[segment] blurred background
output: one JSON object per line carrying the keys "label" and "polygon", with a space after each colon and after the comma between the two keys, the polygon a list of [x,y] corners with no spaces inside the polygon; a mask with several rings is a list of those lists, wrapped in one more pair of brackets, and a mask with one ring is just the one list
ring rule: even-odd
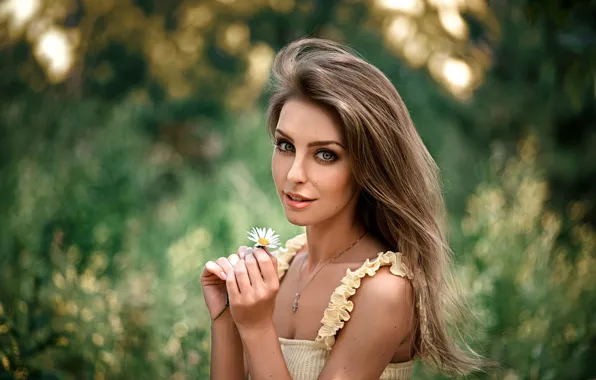
{"label": "blurred background", "polygon": [[[587,379],[596,377],[596,208],[596,1],[521,0],[0,0],[0,379],[208,379],[210,322],[200,293],[199,274],[206,260],[234,252],[252,226],[272,226],[286,240],[301,231],[285,220],[270,177],[271,144],[265,130],[266,85],[274,53],[291,40],[306,35],[330,38],[349,44],[388,75],[399,90],[425,143],[441,167],[451,222],[451,241],[458,265],[457,274],[479,318],[469,320],[473,333],[468,342],[501,364],[494,372],[471,378],[510,379]],[[442,378],[418,364],[415,379]]]}

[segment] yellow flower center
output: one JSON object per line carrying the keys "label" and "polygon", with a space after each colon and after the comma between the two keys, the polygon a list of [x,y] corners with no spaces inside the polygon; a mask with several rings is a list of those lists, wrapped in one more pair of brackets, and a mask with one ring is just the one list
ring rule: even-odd
{"label": "yellow flower center", "polygon": [[266,239],[262,237],[258,239],[258,243],[263,246],[267,246],[269,245],[269,241]]}

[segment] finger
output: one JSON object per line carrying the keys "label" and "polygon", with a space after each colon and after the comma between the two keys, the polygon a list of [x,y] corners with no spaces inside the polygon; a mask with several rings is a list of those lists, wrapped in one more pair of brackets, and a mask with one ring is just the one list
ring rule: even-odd
{"label": "finger", "polygon": [[251,288],[251,284],[249,276],[247,272],[246,263],[245,265],[245,260],[240,260],[234,267],[234,273],[240,294],[248,292]]}
{"label": "finger", "polygon": [[215,275],[221,279],[225,281],[227,279],[227,275],[225,271],[221,266],[216,263],[212,261],[208,261],[205,265],[205,269],[209,272]]}
{"label": "finger", "polygon": [[[256,259],[255,255],[258,250],[255,250],[255,252],[246,256],[245,263],[250,280],[253,287],[262,287],[264,284],[264,282],[259,264]],[[264,252],[260,252],[261,254],[265,254]]]}
{"label": "finger", "polygon": [[263,249],[259,249],[254,252],[254,255],[258,263],[263,280],[265,284],[269,285],[273,285],[278,281],[277,274],[276,262],[274,257],[269,255]]}
{"label": "finger", "polygon": [[216,264],[220,266],[223,270],[227,277],[229,274],[229,273],[233,271],[233,266],[229,259],[224,257],[220,257],[222,258],[217,259]]}
{"label": "finger", "polygon": [[267,253],[271,258],[273,262],[275,268],[277,271],[277,259],[276,255],[275,255],[266,247],[262,247]]}
{"label": "finger", "polygon": [[237,280],[235,271],[232,271],[228,276],[226,282],[226,287],[230,304],[235,304],[239,301],[241,296]]}
{"label": "finger", "polygon": [[240,246],[237,251],[238,256],[242,259],[244,259],[246,255],[250,248],[246,246]]}
{"label": "finger", "polygon": [[242,258],[237,254],[235,253],[228,256],[228,260],[230,263],[232,267],[236,265],[236,263]]}

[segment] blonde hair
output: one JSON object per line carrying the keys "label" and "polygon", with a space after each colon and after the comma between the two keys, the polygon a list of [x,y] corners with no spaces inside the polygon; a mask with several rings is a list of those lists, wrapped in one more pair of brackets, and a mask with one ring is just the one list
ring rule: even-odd
{"label": "blonde hair", "polygon": [[[438,167],[423,143],[398,92],[387,77],[378,69],[353,53],[343,45],[327,40],[308,38],[292,42],[279,52],[273,64],[273,90],[268,110],[268,131],[273,138],[282,107],[288,99],[297,97],[308,100],[333,111],[341,122],[356,181],[360,185],[359,213],[368,230],[394,250],[402,253],[412,272],[412,282],[416,298],[417,330],[415,341],[416,354],[445,373],[463,375],[482,367],[482,359],[467,346],[464,350],[455,343],[448,331],[448,316],[463,315],[465,308],[450,270],[451,254],[444,229],[446,212],[441,190]],[[459,333],[457,327],[449,327]]]}

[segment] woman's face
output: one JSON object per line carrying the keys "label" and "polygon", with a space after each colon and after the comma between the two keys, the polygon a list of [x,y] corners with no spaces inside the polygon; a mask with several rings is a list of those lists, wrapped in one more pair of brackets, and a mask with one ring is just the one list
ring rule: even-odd
{"label": "woman's face", "polygon": [[283,106],[275,132],[276,145],[272,159],[272,173],[276,188],[283,205],[286,217],[291,223],[301,226],[312,225],[327,221],[343,214],[348,215],[355,212],[358,190],[353,175],[338,121],[331,112],[310,102],[292,98]]}

